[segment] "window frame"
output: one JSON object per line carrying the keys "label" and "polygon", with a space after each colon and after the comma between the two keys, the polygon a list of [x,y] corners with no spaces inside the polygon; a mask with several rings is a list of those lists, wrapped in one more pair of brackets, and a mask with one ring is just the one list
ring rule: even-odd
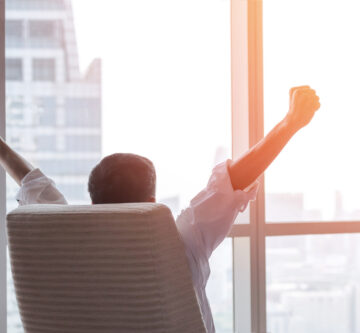
{"label": "window frame", "polygon": [[[267,333],[266,303],[266,237],[299,235],[360,233],[360,221],[331,221],[289,222],[279,223],[266,221],[265,208],[264,176],[259,178],[260,186],[256,202],[250,204],[250,224],[237,224],[233,226],[228,237],[233,238],[233,266],[234,332]],[[248,146],[252,146],[264,136],[263,69],[263,0],[231,0],[231,50],[232,100],[232,132],[233,158],[239,157]],[[245,331],[242,323],[248,320],[244,316],[244,302],[241,298],[245,294],[240,291],[244,282],[243,274],[249,274],[251,302],[250,327]],[[236,244],[236,239],[247,236],[250,240],[249,254]],[[244,255],[250,255],[250,273],[246,263],[244,268]]]}
{"label": "window frame", "polygon": [[[0,174],[0,227],[0,332],[7,332],[7,288],[6,290],[7,275],[6,266],[7,268],[6,249],[6,221],[5,217],[6,211],[6,180],[4,171],[1,167]],[[0,113],[0,135],[5,138],[6,123],[5,122],[5,55],[5,0],[0,0],[0,101],[1,105],[0,110],[2,110]]]}

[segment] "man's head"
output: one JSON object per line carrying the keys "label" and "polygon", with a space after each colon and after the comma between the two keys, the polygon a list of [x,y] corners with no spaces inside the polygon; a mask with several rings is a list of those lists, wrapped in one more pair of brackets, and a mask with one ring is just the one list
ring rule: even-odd
{"label": "man's head", "polygon": [[117,153],[106,157],[99,162],[90,173],[88,185],[88,189],[93,204],[119,203],[134,202],[155,202],[156,175],[154,167],[152,162],[146,158],[133,154]]}

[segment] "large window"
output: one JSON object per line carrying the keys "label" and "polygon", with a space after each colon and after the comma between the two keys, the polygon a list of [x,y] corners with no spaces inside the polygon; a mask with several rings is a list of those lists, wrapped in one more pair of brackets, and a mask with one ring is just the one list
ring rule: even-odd
{"label": "large window", "polygon": [[[360,87],[360,64],[358,60],[360,56],[360,46],[353,41],[360,29],[360,22],[355,16],[360,9],[358,1],[346,0],[342,2],[317,0],[313,1],[282,0],[264,1],[264,31],[265,127],[267,131],[278,121],[287,109],[287,99],[282,96],[287,96],[288,88],[295,85],[310,84],[317,90],[322,102],[322,106],[311,125],[304,132],[297,135],[291,145],[273,165],[266,176],[267,200],[272,203],[266,206],[267,221],[303,221],[356,220],[360,218],[359,203],[357,199],[360,180],[356,172],[360,167],[360,159],[353,152],[360,141],[360,133],[356,127],[360,117],[357,111],[360,105],[359,99],[355,98]],[[277,212],[283,207],[280,218]],[[278,15],[280,10],[285,15]],[[305,16],[307,23],[303,24]]]}
{"label": "large window", "polygon": [[[234,251],[235,328],[242,332],[269,332],[273,333],[298,332],[355,332],[359,331],[358,314],[359,295],[357,258],[360,227],[357,188],[357,165],[359,161],[353,151],[359,138],[356,126],[358,117],[356,110],[357,100],[349,97],[359,90],[359,46],[353,42],[360,27],[356,15],[360,8],[357,1],[336,2],[332,1],[255,1],[250,0],[245,3],[241,1],[232,1],[233,33],[232,45],[233,77],[233,120],[248,115],[249,143],[253,144],[262,137],[264,126],[267,133],[288,111],[288,92],[290,87],[307,84],[317,89],[322,101],[322,107],[310,126],[299,133],[267,172],[257,199],[250,212],[250,229],[243,225],[234,225],[232,236],[250,236],[251,324],[243,329],[241,322],[244,304],[243,299],[236,293],[243,274],[247,272],[248,263],[236,263],[243,260],[235,244]],[[240,150],[233,141],[235,153]],[[242,17],[246,23],[237,21]]]}
{"label": "large window", "polygon": [[360,205],[358,191],[360,180],[358,173],[360,161],[355,152],[360,138],[357,126],[359,118],[358,112],[359,102],[355,97],[360,88],[359,44],[353,42],[360,30],[360,23],[356,16],[360,9],[360,3],[356,1],[322,1],[274,0],[264,2],[264,116],[266,132],[271,128],[287,109],[287,94],[289,87],[306,84],[313,86],[321,97],[322,106],[311,125],[296,136],[291,144],[271,167],[266,175],[265,212],[268,234],[274,235],[266,238],[267,330],[274,333],[291,332],[340,332],[353,333],[359,330],[359,303],[358,266],[359,236],[348,232],[359,232]]}
{"label": "large window", "polygon": [[[90,203],[86,185],[89,172],[103,156],[117,152],[131,152],[146,156],[154,162],[157,172],[157,200],[170,206],[175,217],[206,184],[213,167],[231,156],[231,69],[230,46],[230,0],[85,1],[81,0],[66,1],[66,7],[57,6],[55,1],[29,1],[12,0],[6,10],[7,16],[24,22],[24,50],[7,43],[6,53],[20,55],[23,65],[24,80],[20,83],[7,80],[7,118],[12,120],[8,123],[7,134],[16,149],[55,181],[58,187],[72,205]],[[207,290],[212,306],[217,332],[233,332],[233,270],[232,239],[228,238],[215,252],[211,262],[212,273]],[[14,295],[11,274],[8,270],[8,333],[23,333]],[[8,210],[17,206],[14,201],[17,185],[8,180]],[[61,36],[61,48],[52,47]],[[10,30],[8,36],[14,35]]]}
{"label": "large window", "polygon": [[[355,156],[359,139],[357,97],[360,86],[360,47],[356,42],[360,24],[358,17],[360,5],[357,1],[308,0],[184,0],[90,1],[8,0],[7,4],[7,40],[30,37],[49,40],[61,37],[61,48],[50,48],[52,44],[24,43],[26,50],[20,54],[16,43],[6,42],[7,57],[21,60],[21,81],[16,63],[7,63],[6,99],[7,137],[12,146],[53,178],[71,204],[90,203],[86,188],[87,174],[102,156],[116,152],[135,152],[154,160],[158,175],[158,201],[166,203],[176,216],[205,185],[213,165],[227,158],[239,156],[281,120],[288,110],[288,91],[291,86],[309,84],[318,90],[323,105],[311,126],[298,134],[260,181],[258,198],[245,213],[239,216],[228,237],[211,257],[211,275],[207,290],[218,332],[264,333],[331,332],[359,333],[360,275],[359,260],[360,205],[357,199],[359,159]],[[10,272],[8,270],[7,333],[22,333]],[[8,179],[7,194],[8,210],[17,206],[13,200],[17,186]],[[4,295],[4,245],[0,254],[0,293]],[[6,201],[0,188],[0,206]],[[0,97],[6,92],[0,81]],[[0,315],[0,324],[5,316],[5,309]]]}

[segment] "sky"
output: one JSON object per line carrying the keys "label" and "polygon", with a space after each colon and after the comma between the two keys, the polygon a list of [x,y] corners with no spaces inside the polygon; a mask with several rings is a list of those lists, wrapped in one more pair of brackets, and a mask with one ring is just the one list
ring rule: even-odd
{"label": "sky", "polygon": [[108,0],[96,1],[73,0],[74,18],[82,70],[86,68],[93,58],[100,57],[103,62],[103,151],[105,155],[114,152],[134,152],[153,159],[158,172],[158,198],[180,195],[184,205],[205,186],[213,166],[217,147],[224,146],[231,152],[230,57],[230,24],[229,15],[230,9],[228,0],[188,0],[180,1],[158,0],[124,0],[112,1]]}
{"label": "sky", "polygon": [[292,192],[301,191],[306,193],[306,203],[309,208],[321,206],[327,219],[333,216],[335,190],[341,191],[346,209],[351,210],[360,209],[360,179],[359,174],[360,164],[359,153],[360,133],[359,129],[360,117],[360,103],[359,99],[360,85],[360,45],[359,41],[360,23],[358,18],[360,13],[360,2],[355,0],[336,1],[332,0],[264,0],[264,59],[265,119],[266,129],[269,130],[287,107],[288,100],[284,97],[290,87],[305,84],[312,86],[318,93],[322,106],[309,126],[298,134],[279,158],[271,167],[267,175],[267,190],[277,192]]}
{"label": "sky", "polygon": [[[225,146],[230,154],[231,139],[230,52],[230,0],[141,0],[93,1],[73,0],[73,4],[81,65],[83,70],[95,56],[103,59],[103,116],[104,154],[120,151],[129,151],[141,154],[153,159],[158,170],[160,195],[165,197],[180,194],[186,202],[204,186],[214,163],[214,157],[217,146]],[[360,140],[359,122],[360,62],[360,43],[358,43],[360,2],[353,0],[264,0],[264,59],[265,127],[267,133],[288,111],[288,90],[293,86],[307,84],[316,89],[323,104],[311,124],[297,135],[266,174],[266,191],[280,193],[304,193],[306,209],[322,209],[324,219],[333,217],[335,191],[340,190],[343,196],[345,208],[349,210],[358,209],[360,185],[358,147]]]}

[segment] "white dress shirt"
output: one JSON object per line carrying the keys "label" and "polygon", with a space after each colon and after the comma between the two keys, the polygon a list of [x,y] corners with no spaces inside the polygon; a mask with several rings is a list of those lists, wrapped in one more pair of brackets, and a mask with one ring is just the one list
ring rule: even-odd
{"label": "white dress shirt", "polygon": [[[217,165],[214,169],[207,185],[196,197],[192,199],[188,208],[182,211],[176,220],[177,227],[184,244],[192,276],[193,283],[207,332],[211,333],[215,332],[213,320],[210,307],[206,296],[205,289],[210,272],[209,259],[213,251],[224,239],[228,233],[238,213],[245,210],[250,200],[255,200],[258,184],[256,183],[244,191],[233,189],[228,171],[228,161]],[[23,178],[20,190],[17,195],[17,199],[20,205],[35,204],[67,204],[65,198],[57,189],[53,181],[47,177],[38,169],[34,169]]]}

